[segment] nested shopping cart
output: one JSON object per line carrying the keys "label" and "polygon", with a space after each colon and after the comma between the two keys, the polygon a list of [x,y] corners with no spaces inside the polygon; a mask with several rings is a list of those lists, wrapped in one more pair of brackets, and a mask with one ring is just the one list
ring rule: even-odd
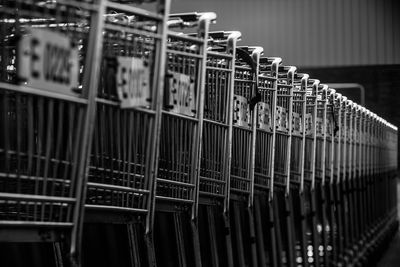
{"label": "nested shopping cart", "polygon": [[350,157],[348,153],[348,134],[350,127],[348,117],[349,112],[348,108],[349,104],[349,100],[345,96],[341,96],[340,124],[339,122],[340,131],[339,129],[340,137],[340,154],[339,169],[338,192],[337,190],[340,205],[339,203],[340,208],[337,210],[341,213],[338,217],[340,221],[339,226],[339,232],[341,233],[339,236],[339,247],[338,251],[339,255],[339,261],[346,265],[347,259],[346,252],[349,235],[349,204],[347,192],[348,169],[348,161]]}
{"label": "nested shopping cart", "polygon": [[351,174],[351,178],[350,183],[351,191],[353,195],[353,209],[352,214],[353,218],[353,240],[351,249],[353,254],[352,256],[356,263],[358,261],[358,257],[359,251],[361,251],[363,246],[362,242],[363,236],[365,217],[364,205],[363,186],[362,170],[363,160],[363,129],[364,121],[363,112],[364,108],[358,104],[354,104],[353,117],[353,129],[352,134],[353,150],[352,155],[353,159],[352,162],[353,166]]}
{"label": "nested shopping cart", "polygon": [[353,199],[353,205],[354,225],[354,229],[353,250],[358,251],[361,244],[360,241],[362,238],[363,217],[362,196],[361,166],[362,162],[361,160],[362,156],[361,130],[362,124],[362,107],[356,103],[354,109],[353,128],[353,165],[352,180],[351,184],[353,189],[354,198]]}
{"label": "nested shopping cart", "polygon": [[204,95],[203,128],[200,160],[199,183],[199,197],[198,218],[201,259],[203,266],[232,266],[233,262],[232,248],[229,234],[224,230],[229,228],[229,207],[230,161],[233,115],[233,93],[235,64],[236,44],[241,38],[241,32],[220,32],[210,32],[207,51],[206,72]]}
{"label": "nested shopping cart", "polygon": [[[93,113],[92,101],[97,83],[94,78],[98,75],[97,60],[101,47],[99,32],[102,14],[100,1],[2,1],[0,13],[0,66],[0,123],[1,127],[0,144],[0,240],[14,242],[56,242],[64,239],[72,245],[63,247],[70,252],[73,260],[77,260],[78,229],[82,206],[82,198],[86,159],[88,145],[91,141],[90,132]],[[3,263],[12,265],[20,255],[9,254],[11,261],[2,258]],[[58,256],[61,251],[59,243],[55,244]],[[34,260],[27,257],[25,261],[35,264]],[[49,248],[47,256],[53,255],[53,249]]]}
{"label": "nested shopping cart", "polygon": [[345,255],[348,263],[354,255],[354,251],[355,237],[357,229],[356,221],[357,219],[355,207],[356,201],[355,188],[354,183],[355,179],[354,175],[356,154],[355,155],[356,147],[356,138],[355,134],[356,130],[356,110],[357,104],[350,100],[348,100],[347,107],[346,122],[347,120],[346,137],[346,151],[348,159],[347,158],[346,173],[346,179],[344,183],[345,188],[344,192],[347,196],[348,210],[347,218],[348,216],[348,234],[349,234],[345,250]]}
{"label": "nested shopping cart", "polygon": [[342,190],[343,170],[344,162],[343,151],[344,145],[343,138],[345,134],[345,122],[343,122],[343,118],[345,113],[345,101],[348,99],[337,92],[334,97],[334,109],[333,114],[337,123],[337,131],[333,131],[335,132],[333,140],[334,157],[333,176],[333,181],[334,185],[333,190],[334,207],[333,240],[334,247],[333,248],[333,264],[339,264],[343,260],[342,256],[343,248],[344,237],[343,212],[344,208],[343,205]]}
{"label": "nested shopping cart", "polygon": [[261,47],[238,47],[236,50],[234,88],[233,105],[233,122],[231,156],[230,183],[230,224],[234,265],[239,266],[250,265],[257,266],[257,246],[255,242],[255,232],[252,209],[254,194],[254,164],[256,124],[256,105],[260,98],[260,94],[257,89],[259,72],[259,60],[263,50]]}
{"label": "nested shopping cart", "polygon": [[315,132],[316,151],[315,149],[315,189],[317,209],[316,210],[319,226],[317,224],[317,229],[314,228],[319,234],[321,238],[318,248],[318,257],[320,258],[320,262],[324,265],[329,265],[328,260],[328,255],[327,251],[329,239],[328,235],[329,223],[327,210],[328,204],[328,200],[326,190],[328,188],[329,182],[326,178],[326,154],[329,153],[327,142],[327,125],[329,96],[329,86],[320,83],[317,95],[316,103]]}
{"label": "nested shopping cart", "polygon": [[[121,265],[125,262],[147,262],[147,245],[151,255],[152,248],[150,235],[151,229],[150,221],[154,182],[156,147],[159,137],[158,128],[160,112],[160,100],[164,74],[167,23],[170,0],[159,0],[148,4],[148,6],[122,4],[115,1],[105,1],[104,25],[102,29],[103,45],[101,60],[101,72],[98,78],[99,82],[96,100],[96,116],[89,167],[86,198],[86,209],[84,233],[86,243],[103,244],[97,251],[84,244],[87,249],[85,259],[92,264],[110,259],[108,265]],[[126,254],[120,257],[113,257],[109,255],[117,255],[116,251],[125,251],[127,247],[132,247],[141,253]],[[104,236],[99,236],[98,231],[104,232]],[[105,236],[114,236],[108,241]],[[99,251],[103,251],[99,257]]]}
{"label": "nested shopping cart", "polygon": [[334,212],[335,211],[334,200],[334,188],[335,184],[334,179],[334,165],[335,153],[334,138],[337,127],[335,113],[335,96],[336,92],[333,88],[328,88],[327,92],[326,111],[325,134],[326,145],[325,146],[325,155],[324,160],[325,168],[325,174],[324,178],[325,188],[326,208],[325,210],[327,219],[323,229],[326,234],[326,246],[323,252],[326,254],[327,258],[328,265],[332,263],[334,257],[333,253],[334,243],[334,233],[336,228]]}
{"label": "nested shopping cart", "polygon": [[280,65],[278,69],[277,98],[275,113],[275,145],[273,187],[274,185],[274,219],[277,243],[277,257],[280,263],[294,265],[294,229],[292,213],[292,203],[289,192],[290,178],[291,139],[292,121],[292,104],[293,96],[294,78],[296,71],[296,67]]}
{"label": "nested shopping cart", "polygon": [[291,217],[293,222],[294,257],[297,264],[301,262],[306,266],[308,262],[306,261],[307,255],[306,246],[306,231],[307,229],[305,221],[305,205],[302,187],[304,175],[304,158],[305,134],[306,98],[309,76],[308,74],[296,73],[295,72],[293,84],[294,84],[292,96],[292,114],[291,118],[292,122],[291,139],[292,139],[290,157],[290,176],[289,187],[290,193],[289,198],[291,199],[290,208]]}
{"label": "nested shopping cart", "polygon": [[[170,266],[200,264],[200,252],[196,219],[198,204],[198,172],[200,156],[201,138],[203,130],[203,112],[207,57],[206,53],[208,38],[209,24],[216,19],[216,13],[187,13],[170,15],[166,54],[166,67],[161,114],[161,123],[157,162],[157,170],[155,194],[155,218],[154,222],[156,258],[159,263]],[[195,36],[172,31],[172,29],[190,30],[196,32]]]}
{"label": "nested shopping cart", "polygon": [[342,101],[341,102],[342,95],[338,93],[332,93],[331,96],[331,112],[333,124],[332,136],[331,140],[332,144],[332,154],[331,177],[330,200],[331,227],[332,247],[332,255],[331,260],[332,264],[336,264],[338,261],[338,254],[339,240],[341,236],[340,232],[342,229],[342,225],[338,223],[341,221],[340,212],[340,194],[338,194],[339,188],[340,146],[341,127],[340,126],[341,122],[340,118]]}
{"label": "nested shopping cart", "polygon": [[368,183],[367,162],[368,146],[367,148],[368,122],[368,110],[362,106],[360,116],[360,151],[361,149],[360,156],[360,176],[359,181],[360,179],[361,195],[361,208],[363,212],[362,217],[361,233],[362,235],[360,241],[360,247],[365,246],[367,239],[369,216],[368,208],[369,208]]}
{"label": "nested shopping cart", "polygon": [[303,180],[301,181],[300,190],[303,206],[304,204],[302,215],[304,217],[305,225],[307,226],[305,234],[306,238],[305,242],[306,246],[306,253],[307,257],[303,259],[306,265],[309,263],[319,266],[319,255],[320,237],[317,229],[317,225],[319,222],[319,218],[317,212],[317,207],[318,191],[316,188],[315,174],[316,150],[316,138],[317,126],[316,122],[317,112],[317,99],[322,88],[318,79],[309,79],[308,82],[309,83],[306,89],[304,133],[305,137],[304,144],[304,169]]}
{"label": "nested shopping cart", "polygon": [[309,78],[308,74],[295,73],[295,77],[294,84],[292,95],[292,115],[290,119],[292,120],[291,138],[290,169],[290,183],[293,185],[297,185],[296,191],[300,190],[299,189],[303,174],[304,158],[305,139],[306,133],[308,133],[311,126],[309,119],[309,113],[306,113],[306,96]]}
{"label": "nested shopping cart", "polygon": [[261,266],[269,265],[276,266],[278,260],[276,256],[276,240],[273,220],[273,205],[272,201],[273,195],[273,172],[275,133],[275,116],[276,102],[277,98],[276,93],[278,73],[278,68],[281,63],[281,58],[273,57],[261,57],[259,65],[258,88],[260,96],[260,102],[257,103],[256,126],[255,160],[254,171],[254,219],[257,242],[258,261]]}

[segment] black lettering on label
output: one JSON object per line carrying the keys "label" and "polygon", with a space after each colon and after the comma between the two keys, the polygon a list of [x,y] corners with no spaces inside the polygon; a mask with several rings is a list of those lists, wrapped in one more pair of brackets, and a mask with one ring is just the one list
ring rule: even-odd
{"label": "black lettering on label", "polygon": [[31,76],[35,78],[39,78],[40,76],[40,71],[38,71],[37,67],[36,62],[38,62],[40,58],[38,51],[36,51],[37,47],[39,47],[40,43],[39,39],[35,38],[32,38],[30,43],[31,49],[31,57],[30,66]]}
{"label": "black lettering on label", "polygon": [[43,61],[43,72],[45,80],[57,83],[66,84],[70,84],[70,69],[69,58],[71,54],[71,51],[50,43],[47,43],[44,50]]}

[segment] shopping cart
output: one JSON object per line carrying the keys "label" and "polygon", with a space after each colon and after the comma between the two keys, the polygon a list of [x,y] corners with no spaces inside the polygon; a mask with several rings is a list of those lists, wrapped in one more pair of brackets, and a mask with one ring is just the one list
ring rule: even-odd
{"label": "shopping cart", "polygon": [[197,215],[199,182],[197,174],[200,162],[201,137],[203,130],[204,93],[206,74],[207,55],[206,51],[207,47],[209,24],[216,19],[216,13],[188,13],[170,15],[169,25],[171,29],[191,30],[197,32],[196,36],[191,36],[170,30],[167,37],[166,70],[163,94],[163,106],[161,112],[161,120],[158,162],[158,168],[156,180],[155,202],[155,245],[157,261],[176,266],[179,264],[200,265],[200,254],[198,231],[195,220]]}
{"label": "shopping cart", "polygon": [[236,43],[241,37],[240,32],[227,32],[210,32],[207,53],[203,124],[203,131],[200,161],[199,184],[199,212],[198,216],[201,254],[202,264],[206,266],[231,266],[233,263],[230,237],[224,230],[229,228],[229,185],[230,161],[233,115],[233,95]]}
{"label": "shopping cart", "polygon": [[353,158],[352,162],[353,166],[351,174],[350,187],[351,185],[351,191],[353,195],[353,205],[352,209],[353,223],[353,238],[352,245],[351,249],[353,254],[353,259],[355,258],[360,250],[362,235],[364,213],[363,208],[362,190],[361,171],[362,145],[361,141],[362,135],[361,136],[362,120],[362,108],[359,104],[354,104],[353,117],[353,129],[352,133],[353,151]]}
{"label": "shopping cart", "polygon": [[355,154],[356,144],[355,140],[356,124],[356,106],[357,104],[350,100],[348,100],[347,105],[347,110],[346,119],[347,123],[346,134],[346,151],[348,157],[347,161],[346,170],[346,179],[344,183],[345,189],[343,194],[347,195],[348,211],[347,215],[348,219],[348,226],[347,224],[349,234],[345,250],[345,257],[347,264],[351,261],[354,256],[354,247],[356,231],[357,226],[356,221],[357,217],[355,213],[356,211],[355,209],[356,199],[354,182],[355,160],[356,156]]}
{"label": "shopping cart", "polygon": [[[102,45],[96,42],[102,37],[97,34],[101,25],[102,9],[99,1],[2,1],[0,13],[0,46],[1,50],[0,63],[0,123],[2,130],[0,140],[0,229],[0,240],[15,242],[52,242],[65,240],[72,245],[63,247],[70,252],[73,261],[77,260],[77,245],[79,241],[79,221],[81,217],[83,185],[88,144],[91,139],[92,102],[97,84],[94,78],[98,75],[97,58]],[[56,255],[60,255],[61,249],[58,243],[54,243],[57,251]],[[6,265],[8,259],[1,259]],[[20,256],[14,255],[13,261]],[[35,261],[27,257],[26,261]],[[50,255],[54,252],[50,247]]]}
{"label": "shopping cart", "polygon": [[264,50],[260,47],[238,47],[236,50],[233,107],[233,125],[231,155],[230,186],[230,222],[234,264],[238,266],[252,265],[257,267],[257,246],[255,242],[255,231],[253,219],[254,179],[254,165],[256,125],[256,105],[259,100],[260,94],[258,91],[259,61],[261,55]]}
{"label": "shopping cart", "polygon": [[[361,220],[362,224],[361,225],[361,236],[359,239],[359,244],[361,248],[363,248],[367,241],[368,226],[369,216],[368,208],[369,202],[368,190],[367,171],[367,153],[368,149],[367,145],[368,123],[368,111],[362,106],[360,113],[360,170],[360,174],[359,181],[361,190],[360,195],[361,193],[361,204],[362,216]],[[358,257],[361,258],[361,254],[359,253]],[[359,261],[362,259],[356,259]]]}
{"label": "shopping cart", "polygon": [[276,94],[278,78],[278,68],[281,63],[282,59],[275,57],[261,57],[259,69],[260,71],[258,87],[261,97],[260,101],[257,105],[256,145],[255,145],[254,198],[254,216],[257,240],[258,254],[259,262],[261,266],[268,265],[277,266],[279,260],[277,257],[276,235],[274,219],[273,198],[273,183],[275,147],[275,140],[276,108],[277,94]]}
{"label": "shopping cart", "polygon": [[339,240],[339,244],[338,255],[339,261],[346,265],[347,259],[346,254],[346,250],[350,233],[349,232],[349,204],[347,192],[348,168],[349,153],[348,148],[348,134],[350,127],[348,117],[349,112],[348,108],[349,104],[349,100],[343,95],[341,99],[340,122],[340,131],[340,151],[339,172],[338,189],[339,207],[340,217],[339,231],[341,234]]}
{"label": "shopping cart", "polygon": [[[331,186],[329,191],[330,202],[331,236],[332,249],[331,262],[332,264],[336,264],[338,260],[338,254],[339,240],[341,235],[339,231],[343,225],[339,224],[341,219],[339,210],[340,206],[340,195],[338,196],[339,173],[340,153],[340,132],[341,128],[340,125],[341,101],[342,95],[331,90],[331,108],[332,130],[331,141],[332,155],[330,168],[331,176],[330,175],[331,182]],[[327,128],[329,129],[329,125]]]}
{"label": "shopping cart", "polygon": [[292,121],[288,118],[292,118],[293,82],[296,71],[296,67],[279,65],[278,70],[277,99],[275,119],[275,128],[276,132],[275,143],[274,168],[274,175],[273,179],[274,183],[274,217],[277,245],[277,257],[280,262],[284,264],[294,265],[294,229],[292,213],[293,207],[290,192],[290,177],[291,139]]}
{"label": "shopping cart", "polygon": [[302,179],[304,162],[304,153],[303,153],[305,146],[305,136],[309,133],[311,125],[309,116],[306,112],[306,97],[308,82],[309,74],[304,74],[296,73],[294,83],[294,88],[292,94],[292,118],[291,142],[290,175],[290,179],[291,185],[297,185],[298,189],[296,190],[300,190],[300,184]]}
{"label": "shopping cart", "polygon": [[334,211],[335,211],[334,192],[335,181],[334,181],[335,141],[334,143],[335,133],[337,129],[336,125],[335,108],[335,96],[336,92],[333,88],[328,88],[327,95],[326,115],[325,132],[326,137],[325,154],[325,185],[325,193],[327,206],[326,209],[327,219],[327,223],[324,227],[324,232],[326,232],[327,240],[327,244],[325,250],[324,250],[327,256],[328,265],[334,261],[334,250],[333,252],[335,237],[334,235],[336,230],[335,216]]}
{"label": "shopping cart", "polygon": [[301,199],[303,203],[303,210],[302,215],[304,219],[307,229],[306,235],[307,239],[305,242],[308,247],[302,248],[307,250],[306,254],[307,256],[303,261],[314,264],[317,266],[319,265],[319,255],[320,237],[317,228],[318,221],[317,212],[317,191],[315,187],[316,180],[315,178],[316,144],[316,134],[317,130],[316,126],[317,106],[317,98],[322,88],[318,79],[309,79],[306,94],[304,132],[305,136],[304,145],[304,169],[303,180],[301,180],[300,189]]}
{"label": "shopping cart", "polygon": [[306,233],[307,227],[304,219],[305,205],[302,187],[304,178],[304,150],[306,129],[305,127],[306,123],[305,119],[306,113],[306,96],[309,78],[308,74],[295,73],[293,84],[294,84],[292,96],[292,125],[291,136],[290,171],[290,193],[289,197],[291,200],[291,215],[293,223],[294,254],[296,264],[302,262],[304,266],[307,266],[307,254]]}
{"label": "shopping cart", "polygon": [[[143,253],[132,253],[132,258],[114,257],[110,265],[122,265],[124,261],[135,262],[146,262],[146,245],[151,243],[149,235],[151,228],[150,221],[154,179],[154,163],[157,149],[156,145],[159,137],[158,128],[160,112],[160,94],[164,75],[167,20],[170,0],[158,0],[144,7],[138,3],[134,5],[108,1],[105,2],[101,72],[98,78],[100,84],[97,90],[95,126],[89,168],[86,199],[85,233],[87,242],[99,242],[104,238],[89,232],[103,231],[116,238],[123,235],[116,245],[110,240],[104,242],[108,249],[100,256],[90,248],[86,253],[86,260],[93,264],[97,261],[102,262],[110,253],[130,246]],[[93,223],[108,223],[108,225],[98,226]],[[149,244],[149,256],[154,253]],[[148,240],[145,243],[145,233]]]}
{"label": "shopping cart", "polygon": [[315,188],[317,208],[317,217],[319,220],[316,231],[321,234],[321,238],[318,250],[318,255],[321,265],[328,266],[328,252],[327,252],[329,241],[328,231],[329,227],[329,219],[327,211],[328,205],[327,190],[329,183],[326,178],[326,163],[327,165],[326,154],[329,153],[327,142],[328,133],[327,128],[327,115],[329,111],[328,108],[329,99],[328,98],[329,90],[328,86],[320,83],[316,101],[316,108],[317,106],[315,121],[316,133],[315,168]]}

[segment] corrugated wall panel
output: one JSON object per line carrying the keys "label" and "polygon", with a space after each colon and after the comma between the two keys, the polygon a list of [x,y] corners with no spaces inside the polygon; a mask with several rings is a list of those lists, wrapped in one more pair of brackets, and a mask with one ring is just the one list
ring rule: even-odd
{"label": "corrugated wall panel", "polygon": [[285,62],[299,66],[337,66],[391,64],[400,64],[400,0],[395,0],[200,0],[172,0],[172,12],[204,11],[215,11],[218,15],[218,23],[212,27],[216,30],[242,30],[243,38],[242,44],[249,45],[263,45],[266,55],[283,56]]}

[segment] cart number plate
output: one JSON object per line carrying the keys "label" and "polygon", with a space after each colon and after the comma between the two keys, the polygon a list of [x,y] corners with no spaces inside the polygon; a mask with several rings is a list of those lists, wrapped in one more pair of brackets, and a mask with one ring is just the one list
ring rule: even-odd
{"label": "cart number plate", "polygon": [[271,116],[271,112],[269,104],[261,102],[257,104],[258,108],[258,128],[269,131],[272,131]]}
{"label": "cart number plate", "polygon": [[293,112],[292,117],[292,126],[293,124],[292,133],[294,134],[301,135],[302,131],[301,118],[299,113]]}
{"label": "cart number plate", "polygon": [[312,114],[308,113],[305,116],[305,135],[312,135],[313,133],[313,121]]}
{"label": "cart number plate", "polygon": [[67,95],[72,95],[77,96],[78,92],[73,90],[78,88],[78,79],[79,67],[78,48],[73,46],[71,40],[63,34],[43,29],[29,28],[24,36],[20,40],[18,46],[18,67],[17,74],[23,84],[31,87],[59,93]]}
{"label": "cart number plate", "polygon": [[318,136],[322,137],[324,134],[324,128],[323,119],[319,117],[317,117],[316,120],[316,132],[317,136]]}
{"label": "cart number plate", "polygon": [[331,136],[333,133],[333,119],[331,114],[327,114],[326,130],[326,132],[327,136]]}
{"label": "cart number plate", "polygon": [[177,113],[189,116],[195,116],[196,112],[195,88],[195,84],[189,75],[184,74],[175,72],[171,72],[169,80],[169,92],[166,93],[167,98],[167,106],[171,112]]}
{"label": "cart number plate", "polygon": [[248,103],[247,98],[238,95],[234,95],[234,107],[233,121],[234,125],[246,127],[250,127],[250,112]]}
{"label": "cart number plate", "polygon": [[121,56],[117,58],[118,62],[118,65],[116,81],[118,96],[121,102],[121,108],[126,108],[142,106],[148,106],[151,100],[150,91],[150,72],[144,61],[144,60],[138,58]]}
{"label": "cart number plate", "polygon": [[278,131],[281,131],[286,132],[289,130],[288,127],[288,115],[286,109],[282,107],[278,106],[276,108],[276,127]]}

